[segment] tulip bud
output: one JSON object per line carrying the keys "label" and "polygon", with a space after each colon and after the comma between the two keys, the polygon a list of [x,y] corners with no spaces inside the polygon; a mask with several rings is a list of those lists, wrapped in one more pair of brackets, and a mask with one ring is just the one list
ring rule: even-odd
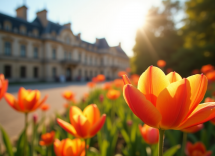
{"label": "tulip bud", "polygon": [[104,95],[101,94],[99,97],[99,101],[102,103],[104,99]]}
{"label": "tulip bud", "polygon": [[36,114],[33,115],[33,120],[34,124],[36,124],[38,119],[38,115]]}
{"label": "tulip bud", "polygon": [[132,120],[127,120],[127,124],[129,127],[132,126],[133,122]]}

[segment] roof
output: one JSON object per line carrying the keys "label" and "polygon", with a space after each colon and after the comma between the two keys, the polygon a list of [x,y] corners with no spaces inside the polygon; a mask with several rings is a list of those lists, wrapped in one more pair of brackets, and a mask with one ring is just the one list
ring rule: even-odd
{"label": "roof", "polygon": [[105,38],[100,38],[102,39],[98,39],[96,45],[98,48],[99,49],[109,49],[110,48]]}
{"label": "roof", "polygon": [[12,30],[16,29],[14,28],[19,29],[21,25],[24,25],[26,28],[26,32],[32,32],[35,28],[38,29],[40,35],[42,32],[42,27],[37,23],[33,22],[29,22],[23,19],[17,17],[13,17],[6,15],[2,13],[0,13],[0,23],[3,27],[4,21],[9,21],[12,25]]}

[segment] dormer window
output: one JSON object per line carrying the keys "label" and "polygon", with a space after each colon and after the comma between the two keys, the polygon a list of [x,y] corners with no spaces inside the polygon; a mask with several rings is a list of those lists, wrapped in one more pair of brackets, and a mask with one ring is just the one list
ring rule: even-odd
{"label": "dormer window", "polygon": [[5,30],[10,31],[11,29],[11,23],[9,21],[5,21],[4,26]]}
{"label": "dormer window", "polygon": [[33,30],[33,35],[37,37],[38,35],[38,30],[36,29]]}
{"label": "dormer window", "polygon": [[52,31],[51,35],[52,37],[56,37],[56,32],[54,31]]}
{"label": "dormer window", "polygon": [[20,26],[20,33],[22,34],[26,34],[26,27],[24,26]]}
{"label": "dormer window", "polygon": [[70,44],[70,37],[67,36],[66,39],[66,43],[69,44]]}

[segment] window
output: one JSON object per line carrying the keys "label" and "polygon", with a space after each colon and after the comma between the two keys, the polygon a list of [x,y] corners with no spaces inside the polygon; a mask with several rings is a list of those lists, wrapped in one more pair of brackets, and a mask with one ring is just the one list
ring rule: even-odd
{"label": "window", "polygon": [[53,78],[57,78],[56,77],[57,73],[56,75],[57,71],[55,67],[53,67],[52,70],[52,74]]}
{"label": "window", "polygon": [[56,59],[56,51],[57,50],[53,49],[52,54],[52,58],[55,59]]}
{"label": "window", "polygon": [[68,55],[69,58],[67,59],[71,60],[71,52],[69,52],[69,57]]}
{"label": "window", "polygon": [[5,50],[5,55],[11,55],[11,43],[9,42],[5,42],[5,48],[4,46]]}
{"label": "window", "polygon": [[38,67],[34,67],[33,70],[34,78],[38,78]]}
{"label": "window", "polygon": [[8,32],[10,30],[10,26],[11,25],[7,24],[6,23],[5,28]]}
{"label": "window", "polygon": [[25,57],[26,55],[26,46],[25,45],[21,45],[21,49],[20,53],[21,57]]}
{"label": "window", "polygon": [[66,61],[67,57],[67,52],[65,50],[64,54],[64,58]]}
{"label": "window", "polygon": [[82,72],[80,68],[79,70],[79,76],[83,75],[82,74]]}
{"label": "window", "polygon": [[20,32],[23,34],[26,34],[26,30],[25,26],[21,26],[20,28]]}
{"label": "window", "polygon": [[70,44],[70,38],[68,36],[66,39],[66,43],[69,44]]}
{"label": "window", "polygon": [[79,53],[79,61],[81,61],[81,53]]}
{"label": "window", "polygon": [[38,48],[36,46],[34,49],[34,58],[38,58]]}
{"label": "window", "polygon": [[26,67],[25,66],[21,66],[20,69],[20,77],[22,78],[26,78]]}
{"label": "window", "polygon": [[5,78],[11,78],[12,75],[10,74],[12,73],[11,70],[11,66],[9,65],[5,65],[4,68],[4,74]]}

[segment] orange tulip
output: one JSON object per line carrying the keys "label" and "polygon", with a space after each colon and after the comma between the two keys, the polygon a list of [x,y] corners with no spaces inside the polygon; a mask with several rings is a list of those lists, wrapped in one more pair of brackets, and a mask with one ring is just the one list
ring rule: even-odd
{"label": "orange tulip", "polygon": [[112,99],[110,100],[115,100],[115,99],[119,98],[120,95],[120,91],[112,89],[110,89],[107,93],[107,98]]}
{"label": "orange tulip", "polygon": [[0,74],[0,101],[5,94],[7,90],[8,86],[8,80],[6,79],[5,78],[3,74]]}
{"label": "orange tulip", "polygon": [[69,108],[69,104],[65,103],[67,104],[64,104],[64,108],[67,108],[65,109]]}
{"label": "orange tulip", "polygon": [[124,71],[119,71],[118,74],[119,78],[120,77],[123,75],[128,74]]}
{"label": "orange tulip", "polygon": [[97,77],[93,77],[92,80],[92,82],[97,83],[98,82]]}
{"label": "orange tulip", "polygon": [[124,84],[122,80],[123,79],[116,79],[113,81],[113,85],[118,88],[123,88]]}
{"label": "orange tulip", "polygon": [[86,84],[89,85],[87,86],[91,88],[95,87],[95,83],[94,82],[90,82]]}
{"label": "orange tulip", "polygon": [[104,90],[108,90],[111,89],[111,83],[108,82],[104,84],[103,88]]}
{"label": "orange tulip", "polygon": [[125,83],[123,90],[124,97],[128,105],[135,115],[141,119],[144,123],[152,127],[164,130],[171,129],[179,130],[199,124],[203,123],[215,117],[215,102],[209,103],[199,104],[202,100],[204,96],[207,89],[207,78],[203,75],[194,75],[187,78],[182,79],[180,75],[175,72],[172,72],[167,75],[164,74],[163,71],[156,67],[150,66],[140,77],[138,84],[138,89],[137,89],[131,85],[129,80],[126,75],[122,76]]}
{"label": "orange tulip", "polygon": [[167,68],[166,71],[167,74],[171,72],[173,72],[172,68]]}
{"label": "orange tulip", "polygon": [[201,71],[202,73],[206,73],[211,71],[215,69],[214,68],[212,65],[209,64],[207,65],[202,66]]}
{"label": "orange tulip", "polygon": [[60,141],[57,139],[55,140],[54,145],[54,149],[56,156],[85,156],[85,142],[80,140],[81,139],[77,139],[77,138],[72,140],[68,138],[66,139],[65,139],[61,141]]}
{"label": "orange tulip", "polygon": [[201,130],[201,128],[202,130],[204,126],[202,125],[204,124],[198,124],[200,125],[196,125],[182,130],[183,132],[190,133],[194,133]]}
{"label": "orange tulip", "polygon": [[73,101],[75,96],[75,94],[73,92],[69,91],[65,91],[62,95],[65,99],[69,101]]}
{"label": "orange tulip", "polygon": [[139,125],[139,129],[143,138],[146,143],[151,145],[156,144],[158,143],[159,139],[159,133],[158,129],[151,127],[145,124],[143,126]]}
{"label": "orange tulip", "polygon": [[55,133],[53,130],[52,132],[43,134],[41,137],[41,141],[38,143],[42,146],[47,146],[51,145],[54,141],[55,137],[54,139],[55,135]]}
{"label": "orange tulip", "polygon": [[194,69],[194,71],[193,69],[191,73],[194,75],[195,74],[200,74],[200,73],[199,69]]}
{"label": "orange tulip", "polygon": [[105,81],[105,76],[101,74],[97,75],[96,79],[97,77],[97,82],[101,82]]}
{"label": "orange tulip", "polygon": [[38,108],[44,103],[47,98],[47,96],[44,97],[43,100],[40,101],[40,91],[36,90],[26,90],[25,88],[21,87],[18,92],[18,100],[11,94],[10,93],[6,93],[4,97],[7,102],[11,107],[20,112],[26,113],[35,111]]}
{"label": "orange tulip", "polygon": [[166,63],[164,60],[158,60],[157,62],[157,66],[161,68],[165,67]]}
{"label": "orange tulip", "polygon": [[43,104],[41,107],[42,112],[43,111],[46,111],[51,107],[47,104]]}
{"label": "orange tulip", "polygon": [[136,74],[132,74],[134,75],[131,75],[131,79],[132,85],[133,83],[136,87],[138,83],[138,81],[140,76]]}
{"label": "orange tulip", "polygon": [[100,112],[96,104],[90,104],[92,105],[88,105],[83,111],[83,112],[77,107],[76,106],[72,106],[70,109],[70,120],[71,124],[68,123],[60,119],[57,119],[58,124],[65,130],[69,133],[76,137],[81,138],[90,138],[92,137],[101,129],[105,122],[106,116],[104,113],[101,117],[100,114]]}
{"label": "orange tulip", "polygon": [[211,71],[207,73],[206,72],[206,76],[210,82],[213,81],[215,81],[215,70],[214,70],[212,71]]}
{"label": "orange tulip", "polygon": [[212,152],[213,151],[206,151],[206,149],[204,145],[205,144],[200,143],[202,142],[197,142],[194,144],[193,144],[189,142],[187,142],[185,152],[187,156],[211,156]]}
{"label": "orange tulip", "polygon": [[213,98],[207,97],[206,97],[204,102],[206,103],[209,102],[215,102],[215,100]]}

